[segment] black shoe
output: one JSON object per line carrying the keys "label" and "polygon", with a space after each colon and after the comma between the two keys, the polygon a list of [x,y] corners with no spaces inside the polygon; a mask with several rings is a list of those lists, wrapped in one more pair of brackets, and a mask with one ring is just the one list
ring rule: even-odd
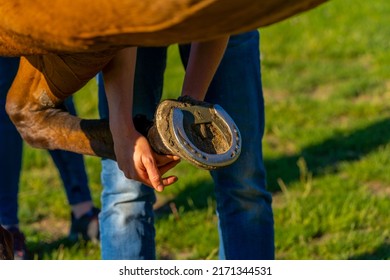
{"label": "black shoe", "polygon": [[100,209],[93,207],[91,210],[79,218],[77,220],[74,216],[72,212],[71,217],[71,227],[69,237],[70,241],[77,241],[81,238],[86,241],[99,241],[99,227],[98,216],[100,212]]}
{"label": "black shoe", "polygon": [[14,258],[16,260],[26,260],[27,258],[27,251],[26,247],[25,238],[24,234],[16,227],[12,227],[7,230],[12,234],[13,238]]}

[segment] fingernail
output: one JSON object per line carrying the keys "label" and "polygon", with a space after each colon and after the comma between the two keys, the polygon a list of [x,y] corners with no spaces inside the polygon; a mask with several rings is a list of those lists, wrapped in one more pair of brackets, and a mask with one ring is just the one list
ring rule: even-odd
{"label": "fingernail", "polygon": [[157,191],[162,192],[164,189],[162,185],[158,185],[160,186],[157,186]]}

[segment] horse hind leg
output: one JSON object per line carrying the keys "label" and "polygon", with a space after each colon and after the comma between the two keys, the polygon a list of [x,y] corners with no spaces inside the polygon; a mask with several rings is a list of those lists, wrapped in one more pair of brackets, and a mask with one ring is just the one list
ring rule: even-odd
{"label": "horse hind leg", "polygon": [[12,86],[7,96],[6,110],[24,140],[33,147],[48,149],[60,149],[88,155],[92,155],[110,158],[115,158],[113,149],[112,138],[107,121],[100,120],[83,120],[68,113],[63,105],[64,100],[82,87],[100,71],[112,57],[113,53],[104,53],[100,55],[95,54],[49,55],[26,57],[21,58],[19,70]]}

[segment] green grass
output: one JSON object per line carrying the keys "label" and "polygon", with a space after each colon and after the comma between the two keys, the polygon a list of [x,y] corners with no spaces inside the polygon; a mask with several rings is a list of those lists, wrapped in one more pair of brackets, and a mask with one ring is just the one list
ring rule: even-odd
{"label": "green grass", "polygon": [[[390,16],[390,2],[386,0],[369,1],[333,0],[309,12],[261,29],[261,51],[263,82],[266,105],[266,129],[263,143],[269,190],[273,192],[276,240],[276,258],[281,259],[390,259],[390,171]],[[157,250],[159,259],[216,259],[218,254],[217,222],[212,182],[208,173],[183,163],[173,170],[180,178],[179,182],[158,197],[158,208],[156,212]],[[47,152],[25,147],[20,197],[20,211],[21,225],[27,236],[28,246],[36,259],[100,259],[99,245],[82,243],[71,244],[65,239],[69,226],[69,210],[59,176]],[[173,98],[179,94],[183,73],[176,47],[170,47],[164,96]],[[80,116],[96,118],[96,85],[93,81],[75,97]],[[100,163],[98,158],[85,157],[95,204],[100,205]]]}

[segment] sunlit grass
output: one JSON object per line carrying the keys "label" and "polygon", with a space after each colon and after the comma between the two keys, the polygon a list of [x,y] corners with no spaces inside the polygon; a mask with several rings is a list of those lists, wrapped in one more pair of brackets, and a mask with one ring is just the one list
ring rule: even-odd
{"label": "sunlit grass", "polygon": [[[390,222],[388,213],[390,208],[390,39],[390,2],[385,0],[372,1],[334,0],[314,10],[266,28],[261,28],[261,51],[263,82],[266,105],[266,128],[263,146],[269,189],[273,193],[274,205],[277,259],[390,259]],[[160,259],[217,259],[218,252],[217,222],[212,180],[207,172],[195,168],[186,163],[182,163],[171,172],[179,175],[179,182],[159,195],[159,203],[156,210],[157,254]],[[26,233],[29,247],[37,259],[100,259],[100,253],[98,244],[68,243],[65,238],[69,228],[69,209],[61,183],[47,152],[25,148],[20,198],[21,227]],[[164,97],[175,98],[180,94],[183,72],[176,47],[171,47],[165,80]],[[89,118],[97,118],[96,82],[92,81],[75,98],[80,115]],[[85,157],[95,204],[100,205],[100,162],[98,158]]]}

